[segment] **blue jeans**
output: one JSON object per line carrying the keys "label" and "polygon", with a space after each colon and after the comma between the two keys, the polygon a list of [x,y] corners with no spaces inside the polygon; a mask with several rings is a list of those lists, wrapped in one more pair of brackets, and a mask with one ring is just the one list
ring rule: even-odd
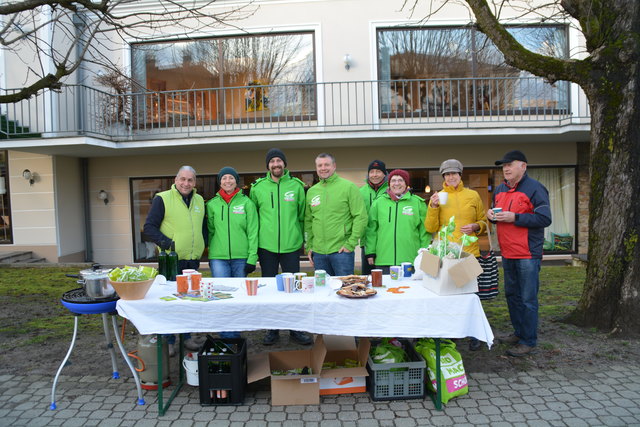
{"label": "blue jeans", "polygon": [[520,344],[524,344],[530,346],[537,346],[538,306],[539,276],[541,259],[509,259],[503,258],[502,262],[504,273],[505,294],[508,306],[511,321],[515,335],[520,338]]}
{"label": "blue jeans", "polygon": [[[219,259],[210,259],[209,262],[212,277],[246,277],[245,271],[246,259],[233,259],[229,260]],[[222,338],[240,338],[240,332],[220,332],[219,335]]]}
{"label": "blue jeans", "polygon": [[246,259],[233,259],[229,260],[219,259],[210,259],[209,264],[212,276],[213,277],[245,277],[245,271]]}
{"label": "blue jeans", "polygon": [[341,253],[337,252],[329,254],[321,254],[313,252],[312,255],[315,270],[324,270],[331,276],[345,276],[354,274],[354,252],[343,252]]}

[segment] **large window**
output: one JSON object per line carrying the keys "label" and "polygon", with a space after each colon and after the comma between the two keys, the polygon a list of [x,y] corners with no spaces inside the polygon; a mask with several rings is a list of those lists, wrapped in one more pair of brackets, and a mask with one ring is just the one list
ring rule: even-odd
{"label": "large window", "polygon": [[[536,108],[550,110],[567,108],[568,85],[565,81],[549,85],[525,72],[507,65],[502,54],[485,35],[473,27],[464,27],[441,27],[380,29],[377,34],[378,56],[378,79],[382,81],[380,89],[380,106],[382,114],[407,113],[432,116],[475,114],[479,111],[503,113]],[[563,58],[567,57],[568,48],[566,28],[562,26],[521,26],[507,28],[510,33],[527,48],[538,53]]]}
{"label": "large window", "polygon": [[9,244],[13,243],[13,239],[11,223],[11,216],[10,201],[8,183],[8,155],[7,151],[0,151],[0,244]]}
{"label": "large window", "polygon": [[134,110],[138,121],[149,125],[167,124],[238,122],[315,115],[316,106],[315,89],[314,36],[312,32],[282,34],[254,35],[156,43],[142,43],[132,45],[133,79],[146,90],[152,92],[138,98]]}

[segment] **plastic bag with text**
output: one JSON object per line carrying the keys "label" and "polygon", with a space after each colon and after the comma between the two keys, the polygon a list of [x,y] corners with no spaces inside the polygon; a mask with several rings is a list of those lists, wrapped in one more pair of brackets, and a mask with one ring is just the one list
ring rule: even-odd
{"label": "plastic bag with text", "polygon": [[[441,384],[444,384],[441,395],[442,401],[445,404],[454,397],[464,395],[468,393],[468,389],[467,378],[460,353],[457,351],[455,343],[447,339],[441,339],[440,350],[441,378]],[[417,341],[414,348],[423,356],[427,363],[427,369],[429,377],[427,385],[432,392],[436,393],[436,362],[435,343],[434,339],[428,338],[424,338]]]}

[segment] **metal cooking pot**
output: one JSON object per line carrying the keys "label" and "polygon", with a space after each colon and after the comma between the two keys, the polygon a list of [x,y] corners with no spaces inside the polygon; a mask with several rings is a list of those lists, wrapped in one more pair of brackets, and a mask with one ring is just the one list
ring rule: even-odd
{"label": "metal cooking pot", "polygon": [[94,264],[91,269],[80,270],[79,275],[66,275],[70,277],[78,278],[77,284],[81,284],[87,296],[94,299],[102,299],[112,297],[115,293],[115,289],[110,284],[108,280],[108,274],[112,269],[102,269],[99,264]]}

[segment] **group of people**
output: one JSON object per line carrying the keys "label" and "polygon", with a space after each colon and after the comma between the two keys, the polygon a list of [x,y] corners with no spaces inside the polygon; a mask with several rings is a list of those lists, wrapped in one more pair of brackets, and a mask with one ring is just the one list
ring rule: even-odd
{"label": "group of people", "polygon": [[[443,190],[449,195],[446,204],[441,202],[439,192],[434,192],[428,202],[411,192],[410,174],[399,168],[388,173],[384,161],[374,159],[369,165],[365,185],[359,188],[352,182],[338,175],[336,160],[331,154],[323,153],[316,156],[315,165],[319,181],[305,192],[304,182],[290,175],[284,151],[273,147],[266,154],[266,175],[252,183],[248,197],[240,190],[238,172],[231,167],[223,167],[218,174],[219,192],[205,204],[195,187],[196,171],[190,166],[181,167],[171,188],[158,194],[154,199],[143,230],[158,246],[166,248],[174,241],[179,258],[179,270],[190,268],[197,269],[206,246],[212,277],[244,277],[253,272],[259,261],[263,277],[272,277],[280,272],[300,272],[300,255],[304,245],[313,268],[335,276],[354,274],[356,246],[362,247],[362,272],[367,275],[375,267],[388,274],[390,266],[414,261],[419,249],[429,246],[432,233],[436,232],[454,216],[456,227],[452,237],[458,240],[462,234],[478,236],[486,232],[489,222],[496,223],[504,271],[505,293],[514,330],[513,334],[503,337],[501,341],[514,345],[507,353],[512,356],[523,356],[535,351],[537,337],[538,279],[545,229],[551,222],[548,192],[544,186],[526,175],[527,159],[521,151],[511,151],[495,164],[502,166],[505,182],[494,190],[492,209],[486,210],[478,193],[464,186],[462,179],[463,165],[456,158],[442,162],[439,170],[443,177]],[[311,344],[312,340],[306,332],[290,331],[291,339],[302,344]],[[266,332],[263,341],[265,345],[275,344],[279,337],[279,330]],[[464,249],[478,258],[481,250],[476,242]],[[223,336],[237,336],[237,332],[226,332]],[[471,347],[479,348],[479,343],[472,341]]]}

